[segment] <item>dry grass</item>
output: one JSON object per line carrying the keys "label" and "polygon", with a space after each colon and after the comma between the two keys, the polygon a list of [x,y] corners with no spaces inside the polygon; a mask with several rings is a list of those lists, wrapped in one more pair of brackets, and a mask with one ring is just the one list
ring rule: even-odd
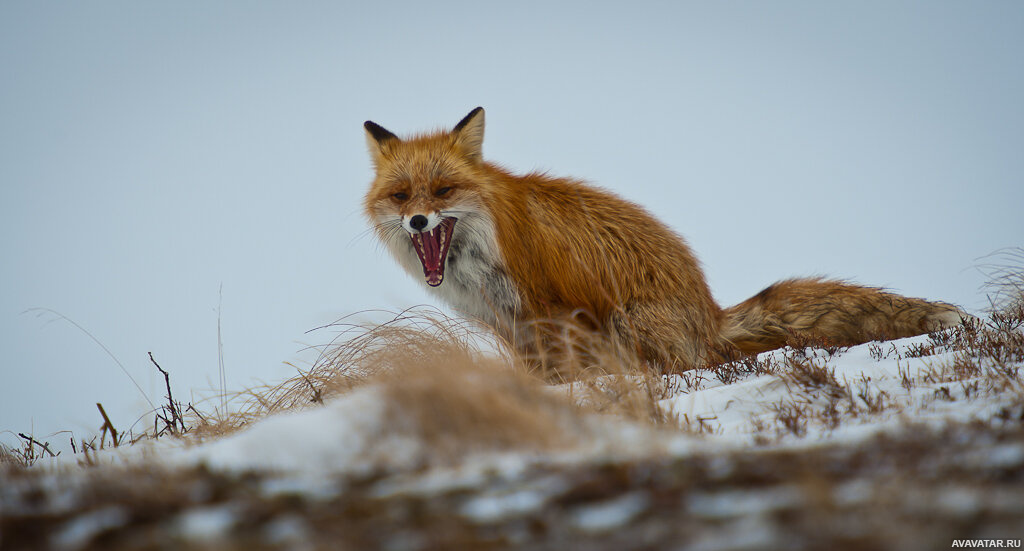
{"label": "dry grass", "polygon": [[748,357],[737,360],[724,363],[712,368],[716,378],[724,384],[732,384],[732,383],[750,376],[767,375],[777,375],[786,367],[779,364],[772,355],[767,355],[762,358],[752,357]]}
{"label": "dry grass", "polygon": [[29,467],[35,462],[36,456],[26,454],[23,450],[10,447],[4,444],[0,443],[0,474],[5,470],[9,470],[21,469]]}
{"label": "dry grass", "polygon": [[845,385],[841,384],[835,377],[835,369],[828,366],[827,360],[819,360],[786,356],[787,369],[780,374],[780,378],[791,388],[795,387],[807,392],[833,399],[840,399],[848,396],[849,392]]}
{"label": "dry grass", "polygon": [[987,319],[968,319],[952,331],[932,333],[926,349],[952,351],[952,360],[932,363],[929,369],[923,376],[923,381],[931,383],[950,383],[980,379],[989,391],[1001,392],[1011,387],[1024,393],[1021,370],[1024,362],[1024,293],[1013,295],[1006,293],[1001,301],[1002,306],[989,311]]}
{"label": "dry grass", "polygon": [[678,425],[676,419],[656,404],[669,393],[663,378],[620,349],[605,350],[595,344],[585,364],[572,367],[579,378],[573,384],[554,386],[539,372],[510,352],[510,347],[479,328],[431,309],[402,311],[384,324],[338,322],[324,328],[338,332],[332,343],[319,347],[320,355],[312,368],[278,385],[245,391],[231,400],[242,405],[228,415],[201,415],[193,409],[186,437],[200,441],[221,436],[276,412],[314,407],[354,389],[371,385],[381,389],[389,433],[410,435],[423,442],[442,463],[475,451],[511,449],[551,450],[569,447],[593,436],[592,414],[606,414],[641,423]]}
{"label": "dry grass", "polygon": [[13,447],[0,443],[0,472],[6,469],[24,469],[32,466],[41,459],[48,457],[54,458],[60,455],[60,451],[54,452],[49,442],[42,442],[30,434],[17,433],[21,446]]}
{"label": "dry grass", "polygon": [[983,288],[990,301],[992,311],[1020,311],[1024,306],[1024,247],[1012,247],[999,250],[982,258],[987,261],[976,266],[987,278]]}
{"label": "dry grass", "polygon": [[368,384],[381,387],[390,423],[396,432],[416,434],[440,456],[449,458],[480,449],[556,449],[574,444],[587,434],[587,415],[598,413],[646,423],[676,425],[676,420],[656,404],[668,395],[664,379],[622,349],[605,349],[595,342],[590,353],[570,368],[577,378],[573,384],[553,387],[529,362],[520,360],[509,345],[477,326],[447,316],[434,309],[422,308],[400,312],[383,324],[357,323],[348,318],[322,328],[337,333],[330,343],[316,348],[320,355],[311,368],[278,385],[249,389],[230,398],[228,404],[238,404],[232,412],[201,414],[194,407],[186,412],[188,430],[182,434],[192,441],[203,441],[227,434],[275,412],[315,407],[327,400]]}
{"label": "dry grass", "polygon": [[[200,440],[227,434],[273,413],[307,408],[366,384],[393,371],[412,373],[417,369],[446,364],[450,358],[482,364],[492,362],[514,365],[513,357],[502,344],[488,333],[465,321],[452,318],[433,308],[417,308],[394,314],[390,320],[379,324],[354,321],[356,314],[317,329],[337,333],[330,343],[312,348],[319,351],[319,357],[306,372],[296,366],[297,375],[279,384],[250,388],[229,397],[230,412],[218,411],[205,415],[191,411],[189,436]],[[493,348],[494,359],[487,360],[481,349]]]}
{"label": "dry grass", "polygon": [[588,431],[583,412],[565,397],[550,391],[538,379],[494,360],[482,361],[467,354],[454,354],[449,350],[426,351],[417,349],[411,356],[396,350],[389,369],[371,378],[371,383],[381,385],[387,409],[385,413],[389,431],[413,434],[443,460],[456,459],[474,451],[514,449],[546,450],[570,447],[586,436]]}

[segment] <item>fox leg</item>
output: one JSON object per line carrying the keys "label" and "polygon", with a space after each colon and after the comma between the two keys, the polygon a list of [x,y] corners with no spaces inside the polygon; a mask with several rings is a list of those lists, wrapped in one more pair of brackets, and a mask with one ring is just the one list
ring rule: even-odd
{"label": "fox leg", "polygon": [[719,336],[720,313],[715,305],[700,311],[688,305],[669,303],[641,303],[627,306],[615,312],[611,317],[609,325],[613,338],[623,346],[635,350],[639,357],[659,368],[664,373],[674,373],[721,363],[737,356],[731,346],[722,342]]}
{"label": "fox leg", "polygon": [[562,383],[578,379],[586,372],[602,373],[606,363],[613,355],[621,353],[616,344],[610,341],[590,314],[582,311],[572,311],[541,318],[518,324],[514,330],[514,347],[527,370],[538,374],[551,383]]}

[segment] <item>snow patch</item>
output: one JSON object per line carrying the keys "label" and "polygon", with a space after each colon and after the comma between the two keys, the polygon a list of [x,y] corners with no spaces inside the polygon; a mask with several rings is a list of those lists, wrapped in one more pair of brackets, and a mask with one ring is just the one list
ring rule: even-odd
{"label": "snow patch", "polygon": [[579,530],[590,532],[601,532],[613,530],[630,522],[649,507],[649,498],[645,495],[638,493],[630,493],[611,500],[578,508],[572,514],[571,522]]}

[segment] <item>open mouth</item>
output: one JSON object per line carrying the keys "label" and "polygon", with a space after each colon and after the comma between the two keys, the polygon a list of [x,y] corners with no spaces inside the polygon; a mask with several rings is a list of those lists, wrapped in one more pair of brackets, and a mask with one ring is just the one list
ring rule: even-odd
{"label": "open mouth", "polygon": [[449,217],[443,219],[431,232],[421,232],[410,234],[414,248],[422,264],[426,283],[433,287],[439,286],[443,281],[446,257],[451,241],[453,229],[457,219]]}

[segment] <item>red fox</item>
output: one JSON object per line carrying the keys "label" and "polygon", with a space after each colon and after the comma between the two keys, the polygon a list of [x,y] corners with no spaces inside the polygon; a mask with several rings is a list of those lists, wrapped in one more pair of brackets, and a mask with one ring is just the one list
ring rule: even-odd
{"label": "red fox", "polygon": [[450,130],[402,138],[368,120],[364,125],[376,174],[363,205],[378,236],[402,267],[460,313],[481,321],[512,342],[525,357],[556,363],[559,334],[567,326],[635,351],[641,359],[667,373],[708,366],[796,343],[820,343],[848,347],[875,339],[907,337],[958,324],[964,314],[955,305],[899,296],[878,289],[823,279],[791,279],[774,284],[739,305],[723,309],[715,303],[697,260],[683,239],[640,207],[611,193],[570,178],[558,178],[539,173],[516,175],[482,158],[485,112],[478,106]]}

